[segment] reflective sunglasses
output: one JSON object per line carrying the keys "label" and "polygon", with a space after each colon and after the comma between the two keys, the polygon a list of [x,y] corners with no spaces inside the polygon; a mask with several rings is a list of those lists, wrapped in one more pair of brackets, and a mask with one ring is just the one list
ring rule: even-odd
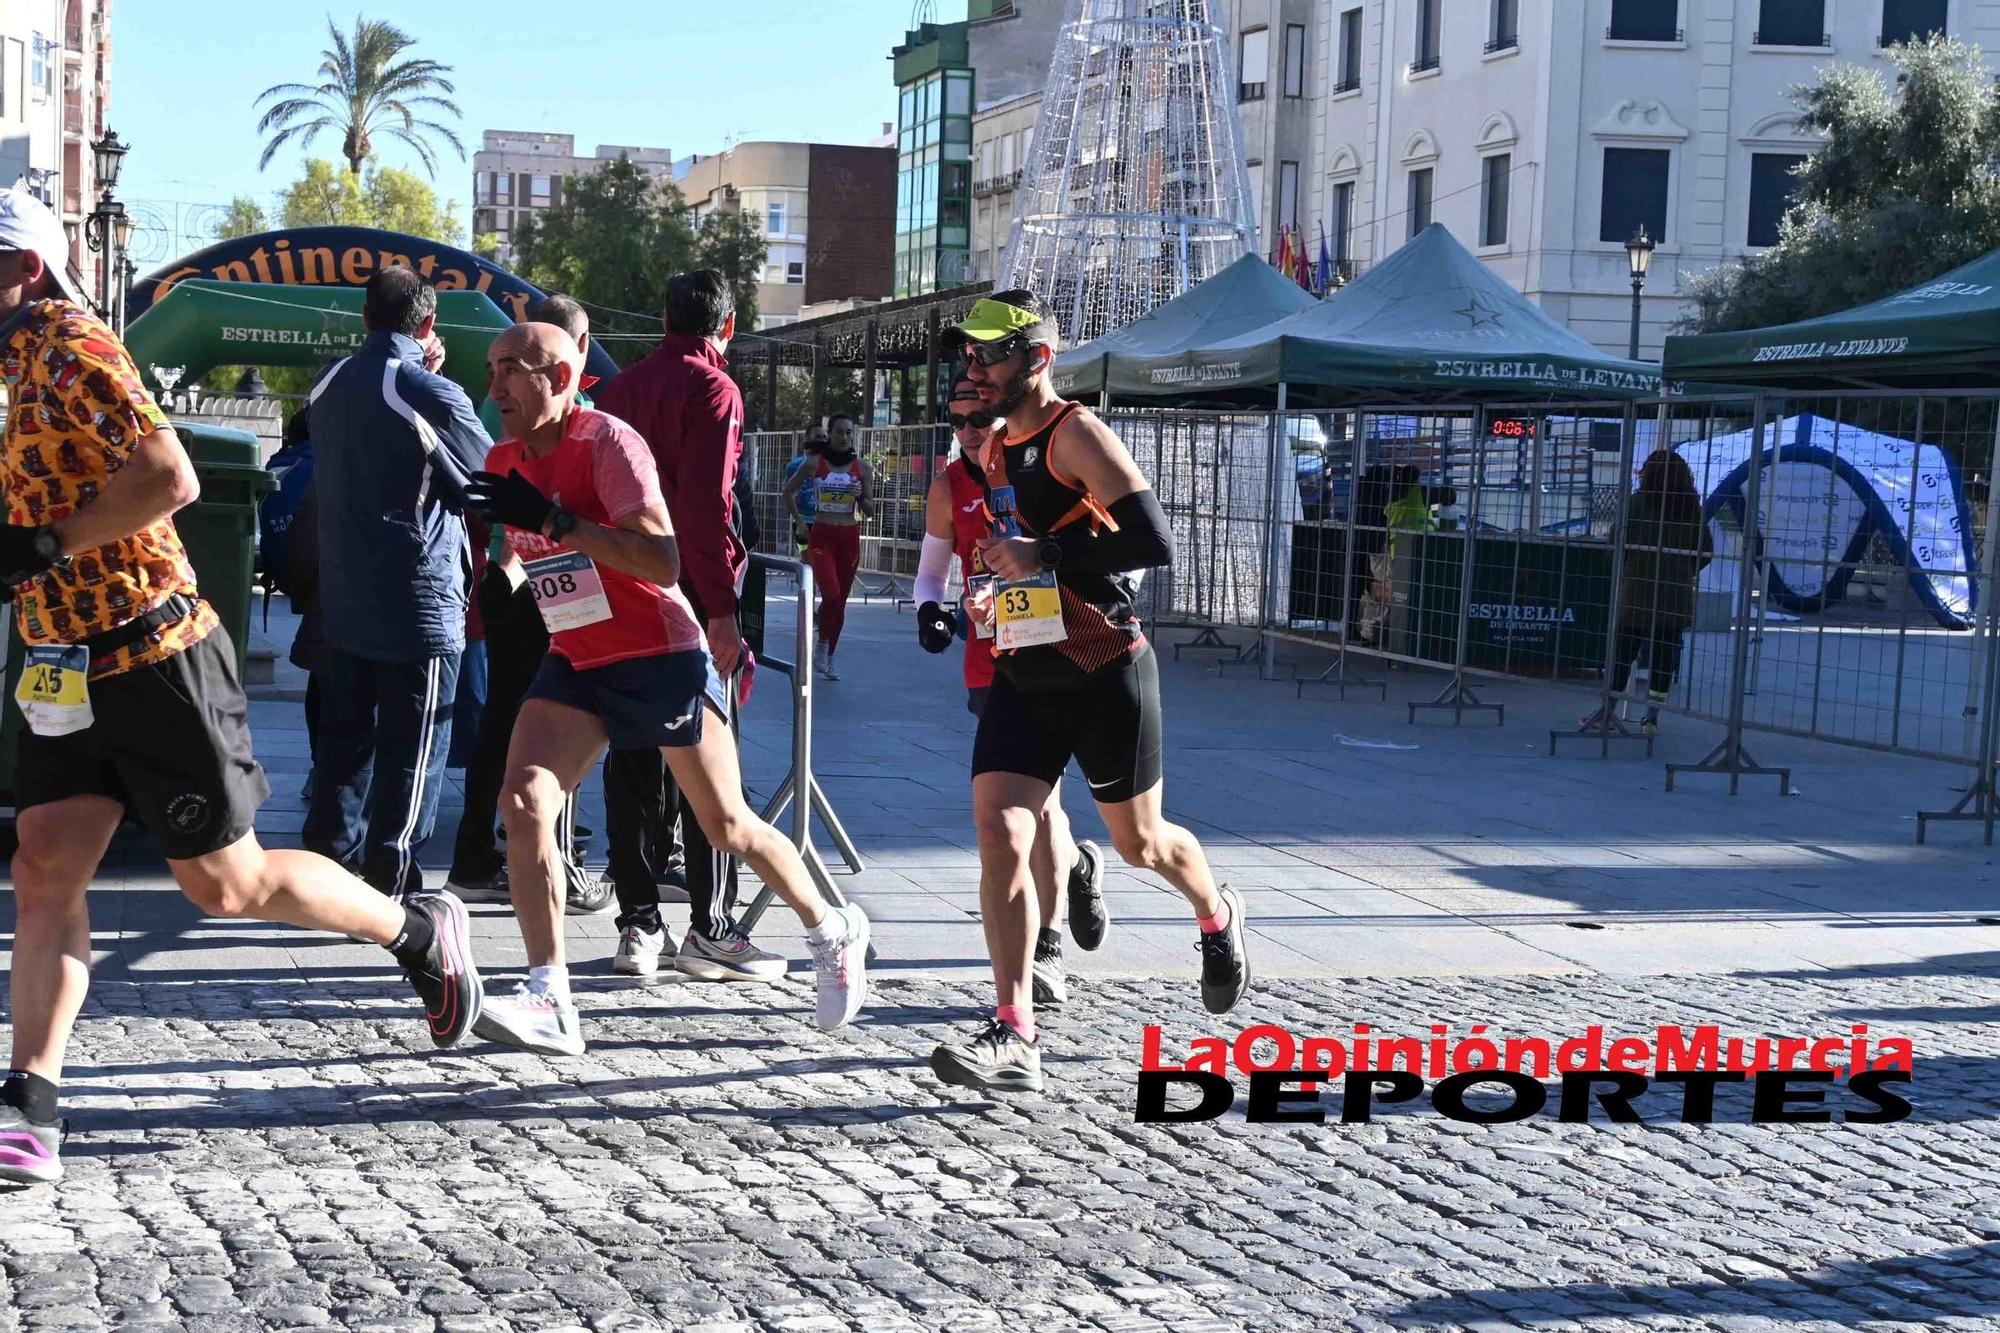
{"label": "reflective sunglasses", "polygon": [[967,339],[963,345],[967,358],[989,368],[1003,362],[1027,345],[1019,335],[1013,335],[991,342],[983,342]]}

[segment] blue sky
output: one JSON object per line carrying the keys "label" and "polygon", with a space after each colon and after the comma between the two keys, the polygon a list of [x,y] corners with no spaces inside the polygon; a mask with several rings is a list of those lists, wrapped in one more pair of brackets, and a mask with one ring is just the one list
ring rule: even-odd
{"label": "blue sky", "polygon": [[[889,53],[910,18],[911,0],[485,0],[426,0],[425,4],[375,5],[359,12],[392,21],[419,40],[414,53],[452,65],[463,118],[456,127],[470,154],[484,128],[572,132],[585,153],[601,142],[666,147],[678,155],[719,152],[727,138],[867,142],[896,114]],[[314,82],[319,53],[327,44],[325,8],[292,0],[125,0],[114,9],[111,125],[132,145],[118,193],[130,202],[183,205],[156,210],[155,226],[201,226],[193,205],[222,204],[239,193],[267,199],[296,176],[300,156],[288,149],[261,174],[254,98],[266,87],[282,81]],[[467,220],[472,168],[445,149],[437,180],[440,197],[458,200],[461,225]],[[387,164],[420,171],[413,154],[391,140],[381,154]],[[338,138],[322,133],[312,152],[337,159]],[[351,29],[355,8],[331,10],[341,28]],[[142,262],[175,258],[135,245]]]}

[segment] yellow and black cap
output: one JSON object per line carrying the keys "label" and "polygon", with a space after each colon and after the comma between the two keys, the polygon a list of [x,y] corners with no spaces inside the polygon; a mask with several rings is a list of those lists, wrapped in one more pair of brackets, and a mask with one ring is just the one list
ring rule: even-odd
{"label": "yellow and black cap", "polygon": [[1059,331],[1039,299],[1030,291],[1016,290],[997,293],[977,301],[964,319],[940,334],[941,350],[953,354],[961,353],[973,342],[991,347],[1039,345],[1059,349]]}

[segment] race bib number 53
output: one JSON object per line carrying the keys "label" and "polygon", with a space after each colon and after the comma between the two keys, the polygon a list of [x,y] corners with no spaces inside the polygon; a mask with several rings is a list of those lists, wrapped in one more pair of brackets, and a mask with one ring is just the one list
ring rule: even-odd
{"label": "race bib number 53", "polygon": [[575,552],[565,552],[525,562],[525,573],[547,629],[551,634],[585,627],[611,619],[612,612],[599,574],[590,558]]}
{"label": "race bib number 53", "polygon": [[1000,585],[998,590],[996,647],[1004,651],[1060,642],[1066,638],[1059,590],[1053,572],[1045,570],[1028,579]]}

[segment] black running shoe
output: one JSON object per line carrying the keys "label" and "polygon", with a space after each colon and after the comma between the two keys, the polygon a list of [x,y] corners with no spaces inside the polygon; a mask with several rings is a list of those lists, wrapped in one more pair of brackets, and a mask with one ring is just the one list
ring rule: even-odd
{"label": "black running shoe", "polygon": [[1086,951],[1094,951],[1102,944],[1109,922],[1108,910],[1102,891],[1105,867],[1103,853],[1093,841],[1077,843],[1078,859],[1070,874],[1067,889],[1069,930],[1078,947]]}
{"label": "black running shoe", "polygon": [[946,1084],[996,1092],[1040,1092],[1043,1086],[1039,1045],[1025,1042],[1012,1027],[997,1019],[990,1019],[972,1039],[959,1043],[941,1043],[933,1052],[931,1063],[934,1073]]}
{"label": "black running shoe", "polygon": [[1197,946],[1202,955],[1202,990],[1205,1006],[1212,1013],[1226,1013],[1234,1007],[1248,988],[1252,974],[1245,943],[1247,936],[1245,911],[1240,895],[1224,886],[1219,894],[1229,909],[1230,921],[1225,930],[1203,934]]}
{"label": "black running shoe", "polygon": [[429,950],[417,960],[403,960],[404,972],[423,1001],[434,1044],[441,1049],[456,1044],[480,1017],[484,999],[483,985],[471,952],[468,916],[461,901],[448,891],[412,901],[408,907],[427,916],[435,930]]}

